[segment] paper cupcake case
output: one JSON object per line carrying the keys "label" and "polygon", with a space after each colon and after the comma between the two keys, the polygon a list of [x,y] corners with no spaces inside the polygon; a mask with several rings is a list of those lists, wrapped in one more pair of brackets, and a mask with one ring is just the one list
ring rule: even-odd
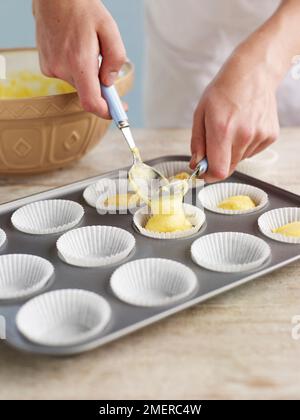
{"label": "paper cupcake case", "polygon": [[107,301],[102,297],[93,292],[76,289],[65,289],[46,293],[32,299],[23,306],[18,312],[16,318],[17,329],[30,341],[40,345],[49,346],[68,346],[82,343],[92,338],[102,332],[107,325],[111,317],[111,308]]}
{"label": "paper cupcake case", "polygon": [[178,239],[188,237],[193,235],[197,233],[201,228],[205,222],[206,218],[203,211],[197,207],[189,204],[183,204],[183,207],[186,218],[190,221],[193,227],[187,230],[171,232],[153,232],[145,229],[146,224],[151,216],[149,208],[145,206],[140,209],[134,214],[133,223],[137,230],[144,236],[156,239]]}
{"label": "paper cupcake case", "polygon": [[290,237],[277,233],[273,233],[272,230],[276,229],[289,223],[300,221],[300,208],[296,207],[286,207],[272,210],[265,213],[259,217],[258,221],[258,225],[261,232],[266,236],[276,241],[281,242],[292,244],[300,244],[300,238],[294,237]]}
{"label": "paper cupcake case", "polygon": [[50,262],[43,258],[34,255],[16,254],[0,255],[0,300],[23,298],[31,295],[43,289],[48,283],[54,272],[54,267]]}
{"label": "paper cupcake case", "polygon": [[7,237],[5,231],[0,228],[0,251],[2,247],[3,247],[7,240]]}
{"label": "paper cupcake case", "polygon": [[47,200],[35,202],[24,206],[13,213],[11,220],[14,227],[18,230],[27,234],[38,235],[53,234],[65,231],[74,227],[80,222],[84,215],[84,210],[81,205],[73,201],[67,200],[57,199],[55,200]]}
{"label": "paper cupcake case", "polygon": [[187,161],[166,161],[168,162],[163,162],[156,165],[154,165],[154,168],[158,170],[164,176],[169,179],[179,174],[180,173],[185,172],[189,174],[190,175],[192,174],[192,170],[190,169],[189,164]]}
{"label": "paper cupcake case", "polygon": [[221,272],[239,272],[251,270],[258,268],[267,261],[271,254],[271,250],[268,244],[263,240],[252,235],[238,232],[219,232],[207,235],[200,238],[193,243],[191,247],[191,255],[194,262],[199,265],[209,270]]}
{"label": "paper cupcake case", "polygon": [[135,239],[132,234],[120,228],[109,226],[89,226],[70,231],[59,238],[57,242],[57,247],[60,258],[65,262],[71,265],[82,267],[98,267],[116,263],[122,261],[131,253],[135,246]]}
{"label": "paper cupcake case", "polygon": [[113,197],[117,194],[135,193],[130,183],[127,179],[119,179],[109,184],[106,189],[99,195],[95,205],[98,213],[103,214],[109,213],[110,214],[115,214],[121,212],[127,212],[127,210],[135,211],[139,207],[141,206],[140,201],[136,195],[137,200],[130,198],[128,205],[124,206],[120,206],[106,205],[105,202],[109,197]]}
{"label": "paper cupcake case", "polygon": [[168,305],[172,304],[191,295],[196,289],[198,284],[197,279],[194,273],[191,269],[180,263],[172,260],[155,258],[148,258],[146,259],[136,260],[123,265],[114,272],[110,281],[110,285],[113,292],[120,300],[132,305],[150,307]]}
{"label": "paper cupcake case", "polygon": [[[185,161],[167,161],[153,166],[156,169],[168,179],[170,180],[177,175],[183,172],[187,173],[187,174],[191,175],[193,171],[191,170],[189,166],[189,162]],[[203,179],[195,178],[194,178],[188,183],[189,188],[198,188],[203,187],[204,183]]]}
{"label": "paper cupcake case", "polygon": [[[268,201],[268,195],[262,190],[256,187],[245,184],[235,183],[219,183],[208,186],[204,188],[199,192],[198,197],[201,203],[206,209],[215,213],[230,215],[248,214],[259,211],[267,205]],[[257,207],[247,210],[226,210],[217,207],[223,201],[233,196],[237,196],[242,195],[249,196],[253,200]]]}
{"label": "paper cupcake case", "polygon": [[116,181],[112,179],[107,178],[99,180],[95,183],[92,184],[85,189],[83,193],[84,201],[85,199],[86,203],[92,207],[96,208],[96,204],[101,194],[105,193],[108,189],[116,186]]}

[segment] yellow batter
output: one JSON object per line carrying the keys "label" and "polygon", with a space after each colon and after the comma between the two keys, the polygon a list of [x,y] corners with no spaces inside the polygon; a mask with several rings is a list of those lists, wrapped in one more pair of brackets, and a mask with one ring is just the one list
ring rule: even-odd
{"label": "yellow batter", "polygon": [[238,195],[240,196],[233,196],[228,198],[220,203],[219,202],[218,208],[220,208],[226,210],[233,210],[244,211],[249,210],[256,207],[256,205],[254,201],[248,196]]}
{"label": "yellow batter", "polygon": [[190,175],[186,172],[181,172],[177,174],[176,175],[169,178],[170,181],[179,180],[185,180],[189,179]]}
{"label": "yellow batter", "polygon": [[[141,200],[145,202],[150,206],[152,215],[146,224],[145,229],[149,230],[149,231],[161,233],[180,231],[192,228],[192,224],[186,218],[183,207],[183,197],[187,190],[185,181],[190,175],[183,173],[177,174],[174,180],[176,185],[172,191],[166,185],[160,189],[158,196],[145,197],[142,190],[134,181],[134,178],[141,178],[146,180],[152,177],[151,169],[149,167],[149,175],[145,167],[141,168],[137,165],[134,165],[129,174],[129,178],[134,189]],[[138,160],[140,160],[139,150],[135,148],[131,150]],[[177,182],[182,180],[182,183]]]}
{"label": "yellow batter", "polygon": [[289,223],[278,228],[272,230],[273,233],[277,233],[285,236],[294,237],[300,237],[300,221],[296,221],[296,222]]}
{"label": "yellow batter", "polygon": [[187,230],[192,228],[192,224],[187,219],[184,212],[183,205],[183,197],[180,193],[175,195],[171,195],[161,196],[160,198],[152,200],[151,205],[151,211],[153,216],[149,219],[145,227],[147,230],[155,232],[173,232],[178,231]]}
{"label": "yellow batter", "polygon": [[26,98],[41,96],[46,96],[56,94],[74,92],[75,90],[72,86],[62,80],[46,77],[41,74],[28,71],[20,71],[15,73],[11,73],[6,80],[0,80],[0,98],[3,99]]}
{"label": "yellow batter", "polygon": [[125,193],[123,194],[119,194],[113,195],[109,197],[104,201],[104,205],[106,206],[118,208],[125,208],[129,206],[130,205],[135,206],[139,205],[140,200],[139,199],[138,195],[134,193]]}

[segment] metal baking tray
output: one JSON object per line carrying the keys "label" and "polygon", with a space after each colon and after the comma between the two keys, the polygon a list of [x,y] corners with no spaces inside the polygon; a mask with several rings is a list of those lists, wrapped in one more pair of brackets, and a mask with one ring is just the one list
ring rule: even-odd
{"label": "metal baking tray", "polygon": [[[299,196],[243,174],[235,173],[228,181],[246,183],[261,188],[270,196],[268,206],[257,212],[249,214],[232,216],[217,214],[206,211],[206,224],[196,236],[174,240],[159,240],[144,237],[132,227],[132,215],[99,215],[96,210],[85,203],[82,195],[85,188],[92,183],[104,177],[117,177],[119,171],[115,171],[65,186],[0,205],[0,225],[6,232],[8,239],[7,244],[0,250],[0,254],[17,253],[25,253],[38,255],[51,261],[55,267],[55,277],[53,282],[40,293],[55,289],[74,288],[85,289],[98,293],[107,299],[112,309],[112,317],[107,327],[97,336],[90,340],[74,346],[52,347],[37,345],[29,341],[18,332],[15,322],[16,312],[29,298],[7,303],[0,301],[0,314],[6,318],[6,343],[20,350],[32,353],[52,355],[71,355],[87,351],[103,345],[178,312],[279,268],[300,258],[300,245],[281,243],[264,237],[258,230],[257,219],[265,211],[281,207],[300,207]],[[85,209],[84,220],[77,226],[96,225],[107,225],[118,226],[131,232],[136,237],[136,249],[124,262],[101,268],[76,268],[61,261],[57,255],[56,242],[60,234],[34,236],[18,232],[11,224],[11,215],[19,207],[35,201],[54,198],[61,198],[73,200],[82,204]],[[109,279],[115,269],[127,261],[146,257],[155,257],[168,258],[184,263],[194,271],[198,279],[199,285],[197,292],[189,298],[169,306],[150,308],[131,306],[119,300],[113,294],[109,287]],[[253,234],[262,238],[271,246],[272,254],[270,259],[256,271],[228,274],[209,271],[198,266],[190,258],[190,247],[193,241],[201,235],[219,231],[237,231]],[[149,166],[166,161],[179,160],[189,161],[188,156],[168,156],[148,161]],[[196,194],[194,189],[191,193]]]}

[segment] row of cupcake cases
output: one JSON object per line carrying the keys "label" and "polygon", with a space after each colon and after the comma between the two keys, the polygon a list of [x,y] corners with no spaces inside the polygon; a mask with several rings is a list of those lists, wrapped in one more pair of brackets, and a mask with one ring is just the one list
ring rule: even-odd
{"label": "row of cupcake cases", "polygon": [[[205,216],[200,208],[189,204],[184,203],[184,208],[187,218],[191,223],[193,228],[189,230],[174,232],[162,233],[150,231],[145,228],[150,216],[147,206],[131,206],[119,208],[111,206],[105,206],[105,200],[109,197],[121,191],[131,191],[127,179],[122,179],[120,184],[120,180],[101,180],[90,186],[85,190],[83,195],[85,200],[91,207],[95,207],[100,214],[110,213],[111,214],[128,210],[134,210],[133,223],[137,230],[145,236],[160,239],[175,239],[184,237],[188,237],[198,232],[205,220]],[[247,184],[228,182],[215,184],[202,188],[198,195],[200,204],[207,210],[211,212],[230,216],[245,215],[261,211],[268,205],[268,195],[261,189]],[[281,208],[266,212],[258,219],[259,230],[267,237],[279,242],[300,244],[300,238],[287,236],[272,232],[279,227],[300,220],[300,209],[296,207],[294,208]],[[219,205],[222,201],[234,196],[247,196],[255,203],[255,207],[244,210],[231,210],[220,208]],[[157,166],[157,169],[164,171],[170,179],[181,170],[186,170],[186,162],[179,162],[165,162]]]}
{"label": "row of cupcake cases", "polygon": [[[17,210],[12,217],[12,223],[18,231],[36,235],[42,235],[62,232],[73,228],[81,221],[84,215],[84,208],[78,203],[67,200],[46,200],[32,203]],[[268,202],[268,195],[260,189],[246,184],[234,183],[222,183],[209,186],[202,189],[198,195],[200,202],[204,208],[212,212],[232,216],[257,212],[264,209]],[[135,209],[133,219],[134,224],[138,231],[146,236],[161,239],[175,239],[181,237],[188,237],[199,231],[205,220],[204,212],[196,206],[184,203],[184,210],[193,227],[191,230],[181,231],[173,233],[165,233],[151,232],[144,229],[150,215],[146,206]],[[258,222],[261,232],[268,237],[281,242],[300,243],[300,239],[296,237],[290,237],[272,232],[276,228],[299,220],[299,208],[276,209],[267,212],[259,218]],[[115,194],[119,187],[119,180],[102,180],[87,188],[83,194],[86,201],[90,206],[96,207],[100,214],[107,212],[111,214],[118,213],[120,209],[112,206],[105,207],[105,197]],[[255,207],[245,211],[224,209],[217,207],[220,202],[231,196],[248,196],[256,203]],[[121,182],[123,191],[127,191],[128,183],[124,178]],[[96,199],[101,189],[100,198]],[[106,188],[110,184],[109,190]],[[3,233],[0,237],[4,238]]]}

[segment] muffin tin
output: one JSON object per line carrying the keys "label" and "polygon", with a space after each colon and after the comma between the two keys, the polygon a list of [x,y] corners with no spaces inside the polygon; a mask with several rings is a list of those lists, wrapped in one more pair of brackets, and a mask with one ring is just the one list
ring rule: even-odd
{"label": "muffin tin", "polygon": [[[6,232],[7,240],[0,250],[0,255],[13,254],[32,254],[48,260],[54,267],[54,275],[42,290],[35,291],[31,295],[13,300],[0,300],[0,315],[6,318],[6,343],[20,350],[32,353],[54,355],[69,355],[84,352],[105,344],[228,290],[268,273],[300,258],[300,244],[281,243],[263,235],[258,226],[258,218],[266,212],[277,208],[292,207],[300,207],[300,197],[291,193],[243,174],[235,173],[227,182],[241,183],[260,188],[268,194],[269,200],[265,207],[250,214],[234,215],[220,214],[205,210],[206,220],[200,231],[190,237],[164,240],[145,237],[133,227],[133,214],[98,214],[95,208],[88,205],[83,198],[83,192],[86,187],[104,178],[117,178],[119,170],[59,188],[0,205],[0,227]],[[99,267],[79,267],[68,264],[58,255],[56,244],[64,232],[45,235],[32,235],[16,230],[11,221],[11,216],[19,207],[45,199],[60,199],[76,201],[84,208],[84,216],[73,229],[89,226],[112,226],[126,230],[135,237],[135,247],[123,260]],[[81,340],[72,339],[64,345],[56,345],[55,342],[39,344],[35,340],[27,338],[32,334],[38,337],[40,325],[35,326],[36,330],[28,328],[27,318],[35,307],[25,306],[28,302],[34,302],[35,296],[42,296],[42,293],[61,290],[64,295],[66,289],[92,292],[104,298],[110,309],[110,315],[97,331],[98,325],[87,324],[93,329],[91,334],[83,334]],[[179,299],[167,299],[168,304],[144,306],[135,306],[135,290],[132,289],[134,299],[126,295],[127,289],[117,287],[118,269],[131,261],[155,258],[173,260],[184,265],[196,276],[197,284],[190,288],[186,286],[189,293],[184,293],[184,289],[178,289]],[[191,258],[191,246],[194,241],[204,235],[217,232],[241,232],[254,235],[264,240],[271,247],[271,255],[259,268],[249,271],[230,273],[212,271],[196,264]],[[188,156],[168,156],[147,162],[151,166],[174,161],[188,161]],[[193,197],[192,203],[199,205],[197,197],[200,190],[192,189],[187,193]],[[24,309],[24,319],[18,319],[19,329],[17,328],[16,319],[20,308]],[[120,294],[126,292],[122,301],[113,291],[112,286]],[[162,290],[161,294],[169,293],[169,290]],[[175,293],[170,286],[171,293]]]}

